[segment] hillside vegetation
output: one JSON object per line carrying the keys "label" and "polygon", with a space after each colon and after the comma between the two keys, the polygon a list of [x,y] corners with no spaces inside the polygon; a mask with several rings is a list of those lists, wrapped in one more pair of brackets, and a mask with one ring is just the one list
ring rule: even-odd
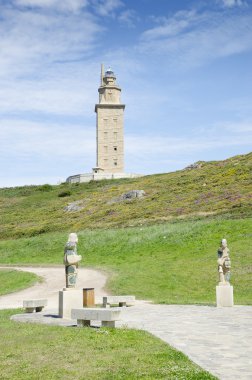
{"label": "hillside vegetation", "polygon": [[[63,184],[56,186],[45,185],[13,188],[0,190],[1,219],[0,264],[62,264],[63,248],[66,241],[68,232],[78,232],[79,238],[78,251],[84,257],[81,265],[98,268],[106,271],[109,275],[108,290],[114,294],[134,294],[140,299],[148,299],[160,303],[196,303],[215,304],[215,286],[218,280],[216,260],[216,252],[221,238],[226,238],[231,251],[232,271],[232,283],[235,287],[235,304],[252,304],[252,258],[251,235],[252,228],[251,207],[252,186],[251,181],[252,153],[219,162],[198,163],[195,168],[172,173],[148,176],[131,180],[102,181],[76,185]],[[113,202],[122,194],[133,189],[144,190],[146,194],[143,198]],[[82,210],[67,212],[63,208],[75,201]]]}
{"label": "hillside vegetation", "polygon": [[[17,187],[0,189],[0,233],[1,239],[34,236],[48,232],[57,231],[81,230],[85,228],[102,228],[136,226],[185,219],[208,217],[243,218],[251,216],[252,186],[251,180],[252,158],[252,153],[246,155],[238,156],[223,161],[201,162],[193,169],[188,169],[171,173],[146,176],[133,179],[109,180],[72,185],[65,183],[55,186],[50,185]],[[144,190],[146,195],[140,199],[112,202],[118,197],[124,193],[135,189]],[[81,210],[69,212],[64,210],[66,206],[76,201]]]}

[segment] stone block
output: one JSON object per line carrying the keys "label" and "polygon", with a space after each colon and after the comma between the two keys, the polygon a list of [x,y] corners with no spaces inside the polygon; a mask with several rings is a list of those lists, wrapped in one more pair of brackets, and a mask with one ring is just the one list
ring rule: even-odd
{"label": "stone block", "polygon": [[42,310],[46,305],[47,307],[47,299],[33,299],[31,300],[23,300],[23,306],[26,310],[27,313],[38,312],[42,311]]}
{"label": "stone block", "polygon": [[59,292],[59,312],[58,310],[59,317],[66,319],[71,319],[71,310],[74,308],[79,308],[83,306],[83,293],[82,289],[67,289],[67,288],[60,291]]}
{"label": "stone block", "polygon": [[231,307],[234,305],[233,298],[233,286],[227,285],[218,285],[220,286],[216,286],[216,303],[217,307]]}
{"label": "stone block", "polygon": [[102,322],[102,326],[111,327],[115,327],[115,321],[120,319],[121,309],[122,308],[112,308],[108,309],[102,308],[82,308],[78,309],[72,309],[71,318],[77,320],[77,325],[80,326],[90,326],[91,321],[100,321]]}
{"label": "stone block", "polygon": [[104,296],[103,299],[103,307],[107,307],[108,304],[119,304],[119,306],[133,306],[135,303],[135,296],[128,295],[124,296],[124,295],[122,296]]}

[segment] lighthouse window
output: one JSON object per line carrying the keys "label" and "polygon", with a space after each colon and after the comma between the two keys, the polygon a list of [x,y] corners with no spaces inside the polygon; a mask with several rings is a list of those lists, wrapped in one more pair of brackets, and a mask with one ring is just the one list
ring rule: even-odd
{"label": "lighthouse window", "polygon": [[117,146],[114,146],[114,151],[117,151]]}
{"label": "lighthouse window", "polygon": [[108,123],[108,119],[103,119],[104,124],[106,127]]}
{"label": "lighthouse window", "polygon": [[114,166],[117,166],[117,160],[114,160]]}
{"label": "lighthouse window", "polygon": [[117,118],[113,118],[113,121],[116,125],[117,121]]}
{"label": "lighthouse window", "polygon": [[116,132],[114,132],[114,140],[117,140],[118,133]]}

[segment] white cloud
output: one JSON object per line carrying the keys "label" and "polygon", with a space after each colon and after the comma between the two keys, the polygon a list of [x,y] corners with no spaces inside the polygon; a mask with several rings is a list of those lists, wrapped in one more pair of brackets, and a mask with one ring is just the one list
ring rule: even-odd
{"label": "white cloud", "polygon": [[216,134],[210,137],[209,135],[196,137],[192,136],[190,139],[188,136],[184,138],[182,137],[174,138],[166,136],[136,136],[138,135],[130,136],[126,136],[126,149],[129,154],[138,154],[144,159],[143,157],[149,157],[153,155],[161,155],[166,154],[170,156],[180,154],[184,156],[186,154],[200,152],[213,149],[234,146],[245,146],[249,144],[247,135],[237,136],[234,140],[234,136],[221,136]]}
{"label": "white cloud", "polygon": [[[220,123],[215,127],[217,128],[221,127],[225,129],[226,131],[230,133],[231,132],[240,134],[241,133],[247,133],[252,132],[252,122],[246,121],[248,122],[232,123],[228,122],[224,123]],[[249,135],[247,135],[247,141],[249,144]],[[251,147],[252,145],[252,135],[251,137]]]}
{"label": "white cloud", "polygon": [[175,67],[192,68],[190,67],[199,66],[217,58],[224,57],[252,50],[252,18],[251,14],[229,14],[227,18],[225,13],[210,12],[198,13],[195,11],[180,11],[173,16],[162,21],[160,25],[146,31],[142,34],[139,47],[142,52],[148,54],[151,52],[157,54],[166,58],[166,62]]}
{"label": "white cloud", "polygon": [[35,75],[49,65],[57,61],[82,59],[92,53],[95,48],[95,43],[103,29],[93,18],[89,13],[83,12],[80,14],[44,13],[29,9],[23,11],[6,7],[1,10],[0,31],[1,38],[0,45],[1,54],[0,61],[0,75],[12,77],[16,75],[34,74]]}
{"label": "white cloud", "polygon": [[0,122],[1,156],[10,158],[16,156],[20,158],[25,157],[30,157],[39,156],[43,159],[50,157],[52,162],[57,156],[65,159],[81,156],[85,159],[91,155],[95,156],[95,126],[88,126],[68,124],[64,124],[49,122],[46,123],[27,120],[3,119]]}
{"label": "white cloud", "polygon": [[124,3],[120,0],[92,0],[92,3],[95,11],[98,15],[103,16],[110,16],[114,17],[115,13],[116,10],[124,6]]}
{"label": "white cloud", "polygon": [[19,6],[32,7],[42,8],[47,9],[51,9],[70,12],[77,12],[86,7],[88,3],[87,0],[15,0],[15,4]]}
{"label": "white cloud", "polygon": [[219,0],[220,3],[225,7],[229,8],[237,6],[243,6],[247,4],[246,1],[242,0]]}
{"label": "white cloud", "polygon": [[[87,116],[95,118],[94,109],[94,104],[97,100],[96,89],[94,85],[95,80],[99,77],[94,75],[95,69],[99,70],[98,64],[93,71],[89,70],[84,71],[86,66],[80,67],[80,65],[68,65],[63,69],[59,65],[58,72],[56,66],[53,72],[48,71],[44,73],[45,78],[37,78],[36,82],[30,79],[24,80],[11,80],[8,82],[2,82],[2,87],[0,90],[0,107],[2,113],[25,112],[36,112],[48,114],[80,116],[81,117]],[[90,77],[87,79],[87,73],[90,73]]]}
{"label": "white cloud", "polygon": [[198,14],[194,9],[189,11],[180,11],[176,13],[173,17],[168,19],[164,18],[160,19],[162,25],[156,27],[145,31],[142,35],[142,41],[155,40],[161,38],[165,38],[177,35],[187,30],[187,28],[192,28],[196,24],[206,19],[206,15],[202,15]]}
{"label": "white cloud", "polygon": [[236,123],[235,128],[231,129],[231,123],[220,123],[214,126],[195,130],[191,130],[191,134],[183,137],[172,137],[165,135],[161,136],[154,135],[141,135],[133,134],[126,135],[125,142],[125,157],[128,168],[134,168],[134,172],[144,173],[148,174],[152,173],[165,172],[181,169],[193,162],[200,160],[219,160],[228,158],[233,155],[247,153],[251,150],[251,143],[252,137],[251,130],[243,129],[244,123]]}
{"label": "white cloud", "polygon": [[45,13],[30,9],[21,10],[3,6],[1,10],[0,31],[0,48],[1,52],[0,61],[0,106],[1,112],[34,111],[63,114],[92,114],[94,103],[96,99],[92,98],[94,93],[96,97],[96,89],[93,85],[99,67],[91,57],[96,47],[96,43],[103,29],[87,11],[81,14]]}
{"label": "white cloud", "polygon": [[95,126],[83,125],[79,124],[54,122],[33,122],[29,120],[1,119],[0,124],[1,158],[0,183],[0,187],[34,184],[46,183],[50,183],[54,184],[64,180],[70,175],[77,174],[83,172],[90,172],[95,163]]}
{"label": "white cloud", "polygon": [[125,24],[129,27],[134,27],[136,22],[140,21],[139,20],[139,18],[134,10],[130,9],[128,9],[124,11],[119,14],[118,19],[121,23]]}

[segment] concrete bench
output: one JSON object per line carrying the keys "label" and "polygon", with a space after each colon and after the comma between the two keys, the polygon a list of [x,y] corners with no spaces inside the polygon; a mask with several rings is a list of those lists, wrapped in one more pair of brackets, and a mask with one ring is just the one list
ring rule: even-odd
{"label": "concrete bench", "polygon": [[40,312],[46,305],[47,307],[47,299],[35,299],[31,300],[24,300],[23,302],[23,306],[26,310],[27,313]]}
{"label": "concrete bench", "polygon": [[103,299],[103,307],[105,308],[110,305],[118,304],[120,306],[118,307],[127,306],[133,306],[135,303],[135,296],[131,296],[127,295],[129,296],[104,296]]}
{"label": "concrete bench", "polygon": [[77,319],[77,326],[90,326],[92,320],[93,321],[101,321],[101,325],[104,327],[115,327],[115,321],[120,320],[121,308],[113,308],[109,309],[101,308],[83,308],[79,309],[72,309],[71,314],[71,318],[73,319]]}

